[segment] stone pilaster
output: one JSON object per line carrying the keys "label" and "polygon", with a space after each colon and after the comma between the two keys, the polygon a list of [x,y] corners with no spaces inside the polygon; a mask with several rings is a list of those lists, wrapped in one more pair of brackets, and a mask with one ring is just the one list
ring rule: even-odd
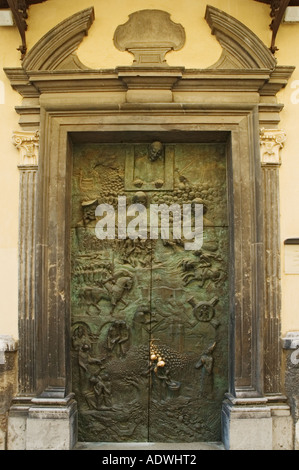
{"label": "stone pilaster", "polygon": [[20,342],[19,355],[19,388],[10,408],[8,422],[7,445],[8,450],[55,449],[68,449],[74,446],[76,438],[76,403],[72,394],[65,398],[59,398],[60,394],[50,393],[52,398],[40,398],[36,396],[36,322],[35,299],[35,260],[36,236],[35,232],[36,220],[36,185],[38,166],[39,142],[39,131],[22,131],[13,133],[13,144],[18,148],[20,157],[18,167],[20,171],[19,229],[19,338]]}
{"label": "stone pilaster", "polygon": [[284,146],[286,135],[283,131],[275,129],[261,129],[260,134],[261,164],[262,165],[263,181],[264,223],[264,238],[265,248],[264,252],[265,260],[265,280],[264,341],[264,391],[266,395],[276,401],[281,392],[281,358],[280,329],[281,289],[280,282],[281,276],[280,271],[281,267],[280,256],[280,232],[279,228],[280,220],[279,195],[279,170],[281,163],[281,151]]}
{"label": "stone pilaster", "polygon": [[286,136],[285,132],[277,129],[261,129],[260,134],[261,162],[263,177],[264,227],[265,282],[264,339],[264,392],[268,400],[272,418],[273,450],[290,450],[293,446],[293,427],[290,406],[284,403],[287,398],[282,395],[282,378],[281,374],[282,366],[281,331],[280,329],[281,297],[280,218],[279,193],[279,169],[281,165],[281,151],[284,147]]}
{"label": "stone pilaster", "polygon": [[19,151],[19,158],[18,167],[20,172],[19,187],[19,297],[18,301],[19,307],[19,321],[18,388],[17,394],[14,398],[9,412],[7,442],[8,450],[26,450],[26,433],[28,410],[35,391],[35,311],[34,286],[35,280],[35,235],[34,228],[35,224],[36,180],[38,166],[39,132],[35,131],[18,131],[13,134],[13,143]]}
{"label": "stone pilaster", "polygon": [[[281,153],[286,137],[285,132],[278,130],[261,129],[260,134],[260,140],[262,175],[262,184],[264,219],[264,249],[265,269],[264,306],[264,322],[263,326],[264,336],[264,386],[263,397],[238,399],[228,395],[222,409],[223,437],[225,448],[233,450],[243,449],[252,450],[262,449],[276,450],[281,449],[288,450],[292,449],[293,442],[292,429],[292,420],[289,407],[285,402],[286,398],[281,394],[281,360],[282,354],[280,338],[280,311],[281,307],[280,276],[279,188],[279,168],[281,164]],[[283,428],[283,436],[280,435]]]}
{"label": "stone pilaster", "polygon": [[35,304],[34,296],[35,284],[35,230],[36,180],[38,165],[39,139],[39,131],[20,131],[13,134],[13,142],[19,151],[20,188],[19,205],[19,338],[20,342],[19,357],[19,395],[25,396],[34,394],[35,390]]}

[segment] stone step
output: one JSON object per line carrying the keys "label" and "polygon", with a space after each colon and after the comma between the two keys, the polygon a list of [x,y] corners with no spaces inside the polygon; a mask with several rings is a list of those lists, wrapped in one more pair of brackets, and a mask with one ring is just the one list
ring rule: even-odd
{"label": "stone step", "polygon": [[151,442],[131,443],[109,443],[87,442],[78,442],[73,450],[85,450],[116,451],[123,450],[127,451],[136,450],[144,450],[149,452],[159,450],[170,450],[175,451],[182,450],[186,451],[187,450],[193,451],[204,450],[224,450],[223,444],[219,442],[213,443],[215,442],[209,443],[202,442],[194,443],[155,443]]}

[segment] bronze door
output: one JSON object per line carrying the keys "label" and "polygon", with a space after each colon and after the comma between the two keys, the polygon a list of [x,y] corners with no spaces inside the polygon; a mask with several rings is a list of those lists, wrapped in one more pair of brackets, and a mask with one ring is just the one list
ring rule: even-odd
{"label": "bronze door", "polygon": [[[71,239],[72,237],[72,367],[73,387],[79,408],[79,441],[118,442],[122,441],[181,442],[216,441],[221,439],[220,421],[222,401],[227,390],[228,340],[228,249],[227,180],[225,146],[221,144],[162,144],[156,143],[75,144],[73,155]],[[186,238],[173,236],[173,217],[170,211],[169,238],[152,239],[150,229],[150,209],[154,204],[181,207],[203,205],[203,245],[193,250],[186,250]],[[105,226],[115,228],[105,240],[98,239],[98,221],[105,219],[95,215],[96,207],[105,203],[116,210]],[[136,220],[137,213],[128,211],[131,204],[143,205],[148,226],[142,231],[144,218]],[[129,227],[144,237],[128,237]],[[99,215],[106,217],[107,211]]]}

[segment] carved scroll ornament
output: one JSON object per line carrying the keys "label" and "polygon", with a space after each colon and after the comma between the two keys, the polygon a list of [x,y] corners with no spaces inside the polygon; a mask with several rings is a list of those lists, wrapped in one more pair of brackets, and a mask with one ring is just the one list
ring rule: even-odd
{"label": "carved scroll ornament", "polygon": [[261,161],[262,164],[270,164],[281,165],[281,160],[280,151],[284,146],[286,139],[286,135],[284,131],[274,129],[261,129],[260,132]]}
{"label": "carved scroll ornament", "polygon": [[23,167],[30,166],[30,167],[34,166],[38,166],[39,141],[39,131],[21,131],[13,133],[13,143],[19,151],[20,155],[19,166]]}

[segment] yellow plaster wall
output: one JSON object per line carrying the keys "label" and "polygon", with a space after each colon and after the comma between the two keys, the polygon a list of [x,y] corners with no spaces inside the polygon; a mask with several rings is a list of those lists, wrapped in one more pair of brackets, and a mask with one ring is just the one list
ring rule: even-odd
{"label": "yellow plaster wall", "polygon": [[3,71],[3,67],[9,67],[19,66],[20,53],[16,50],[20,44],[20,39],[15,27],[0,27],[0,202],[0,300],[0,334],[13,335],[16,339],[18,335],[18,216],[19,194],[18,152],[12,143],[12,133],[18,129],[18,116],[15,111],[14,107],[21,104],[21,96],[11,88],[10,83]]}
{"label": "yellow plaster wall", "polygon": [[279,30],[277,38],[277,43],[279,50],[276,55],[280,65],[294,65],[296,68],[286,88],[279,93],[278,98],[279,102],[284,103],[284,108],[281,114],[281,119],[280,128],[285,130],[287,135],[286,143],[281,155],[282,157],[282,165],[280,171],[280,188],[281,222],[282,276],[282,333],[289,331],[299,330],[299,275],[295,275],[285,274],[284,263],[284,240],[288,238],[299,238],[299,212],[298,208],[299,196],[299,23],[297,24],[282,24]]}
{"label": "yellow plaster wall", "polygon": [[[129,14],[142,9],[158,9],[168,11],[173,21],[183,24],[186,32],[186,44],[180,51],[166,55],[169,65],[183,65],[187,68],[205,68],[216,62],[221,55],[221,47],[211,32],[204,18],[207,4],[213,5],[238,19],[251,29],[268,46],[271,41],[269,6],[250,0],[121,0],[49,0],[44,3],[31,6],[29,10],[28,29],[26,34],[28,50],[46,33],[64,19],[85,8],[94,6],[96,19],[87,36],[78,49],[78,56],[85,65],[92,68],[113,68],[119,65],[132,65],[132,55],[118,51],[113,44],[113,35],[117,26],[126,22]],[[16,27],[0,27],[0,104],[1,171],[0,176],[0,218],[1,222],[0,241],[0,334],[11,334],[17,337],[17,267],[18,233],[18,191],[19,177],[17,167],[18,153],[11,143],[12,132],[19,129],[17,114],[13,107],[21,104],[21,97],[13,91],[3,71],[3,67],[20,67],[20,54],[16,49],[21,43]],[[299,218],[296,205],[299,194],[298,176],[299,172],[298,144],[299,134],[299,81],[297,96],[292,86],[293,80],[299,80],[299,24],[295,25],[282,25],[276,41],[280,49],[277,54],[278,64],[298,66],[287,88],[280,93],[279,100],[285,104],[280,127],[287,131],[287,143],[282,153],[281,182],[281,229],[282,241],[286,238],[299,236]],[[289,330],[299,330],[299,275],[286,275],[282,272],[283,303],[282,308],[282,325],[283,333]],[[4,87],[5,102],[1,102],[2,88]]]}

